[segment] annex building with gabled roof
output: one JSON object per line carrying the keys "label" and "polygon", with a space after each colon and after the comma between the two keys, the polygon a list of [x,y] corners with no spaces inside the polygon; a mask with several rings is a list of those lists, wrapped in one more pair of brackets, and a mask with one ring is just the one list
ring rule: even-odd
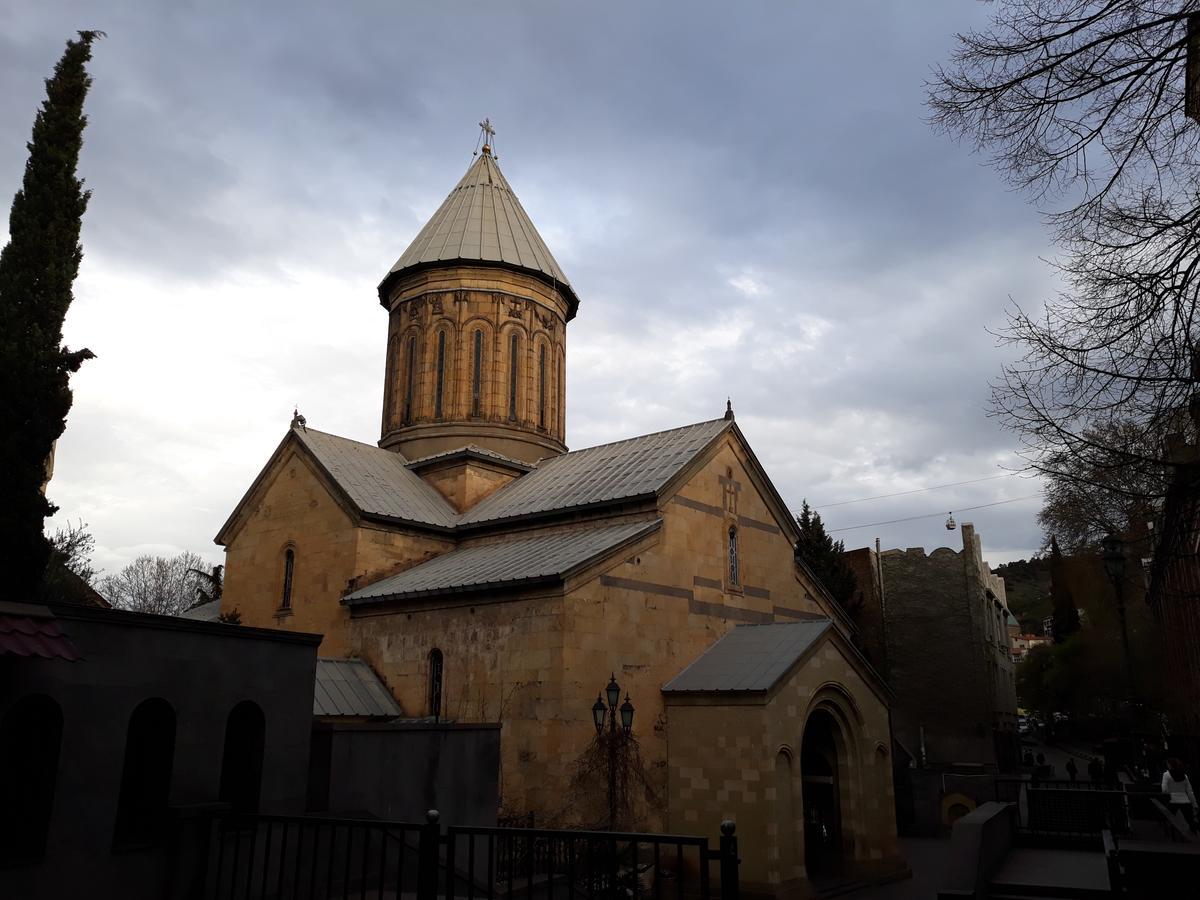
{"label": "annex building with gabled roof", "polygon": [[[780,896],[824,871],[881,876],[904,869],[895,848],[887,688],[852,644],[853,625],[795,553],[799,527],[727,407],[718,418],[569,452],[565,442],[566,332],[580,301],[484,145],[483,152],[378,287],[389,321],[380,441],[375,446],[310,428],[298,415],[216,537],[227,553],[222,611],[238,610],[245,624],[322,633],[321,657],[358,660],[377,675],[405,717],[501,724],[501,796],[506,814],[533,814],[537,822],[660,828],[696,833],[727,817],[738,821],[746,889]],[[582,762],[595,738],[591,705],[613,675],[634,705],[643,790],[621,807],[617,822],[605,821],[604,786],[581,782]]]}

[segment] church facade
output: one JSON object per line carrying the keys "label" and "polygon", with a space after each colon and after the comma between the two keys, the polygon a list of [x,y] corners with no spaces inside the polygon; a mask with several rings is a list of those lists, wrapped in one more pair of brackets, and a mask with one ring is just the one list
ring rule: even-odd
{"label": "church facade", "polygon": [[470,169],[378,287],[388,316],[387,356],[380,442],[368,445],[294,423],[217,536],[227,553],[223,611],[238,610],[245,624],[321,633],[322,656],[363,658],[380,675],[408,717],[500,723],[504,811],[556,824],[597,824],[575,777],[594,737],[592,706],[613,676],[633,705],[644,792],[632,824],[695,834],[730,816],[739,823],[746,888],[765,894],[781,893],[824,871],[886,876],[904,868],[895,851],[887,687],[850,643],[853,626],[794,554],[797,526],[728,409],[713,420],[568,453],[565,441],[566,331],[580,302],[485,146]]}

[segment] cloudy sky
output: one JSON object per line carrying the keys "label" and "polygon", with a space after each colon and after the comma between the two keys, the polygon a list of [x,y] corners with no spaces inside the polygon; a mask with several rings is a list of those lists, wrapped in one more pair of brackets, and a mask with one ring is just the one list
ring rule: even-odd
{"label": "cloudy sky", "polygon": [[[954,32],[984,23],[988,7],[963,1],[809,3],[515,3],[89,2],[0,6],[0,204],[18,187],[34,112],[66,38],[81,27],[108,31],[95,48],[81,173],[94,193],[83,227],[85,258],[66,328],[67,342],[98,354],[74,379],[75,400],[49,492],[64,520],[87,522],[97,541],[96,563],[112,572],[139,554],[192,550],[217,563],[222,555],[211,539],[284,433],[296,403],[313,427],[370,442],[378,439],[386,324],[374,287],[469,165],[481,117],[492,117],[501,167],[578,292],[581,311],[568,330],[568,440],[576,448],[719,416],[731,395],[739,423],[788,503],[828,504],[995,476],[1017,463],[1014,438],[986,416],[989,385],[1005,358],[988,329],[1002,327],[1007,303],[1037,307],[1055,288],[1044,258],[1052,253],[1036,212],[974,154],[927,127],[923,82],[952,49]],[[1038,482],[1011,476],[886,499],[824,507],[825,523],[851,546],[961,546],[943,526],[945,510],[976,523],[992,563],[1029,555],[1039,546],[1035,498],[962,513],[966,508],[1038,494]],[[865,528],[857,526],[932,513],[941,516]]]}

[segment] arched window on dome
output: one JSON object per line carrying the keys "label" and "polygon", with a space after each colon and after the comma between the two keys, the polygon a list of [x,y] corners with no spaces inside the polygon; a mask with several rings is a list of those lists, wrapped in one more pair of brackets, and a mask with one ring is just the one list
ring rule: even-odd
{"label": "arched window on dome", "polygon": [[736,526],[730,526],[728,530],[728,568],[729,582],[731,586],[736,586],[740,585],[740,564],[739,551],[738,530]]}
{"label": "arched window on dome", "polygon": [[473,346],[472,393],[472,416],[481,416],[481,409],[483,350],[483,329],[476,329],[474,333]]}
{"label": "arched window on dome", "polygon": [[402,417],[402,423],[406,425],[412,422],[414,411],[414,400],[416,364],[416,336],[411,334],[408,338],[405,352],[404,395]]}
{"label": "arched window on dome", "polygon": [[443,404],[445,373],[445,356],[446,334],[444,330],[439,332],[437,340],[434,409],[434,417],[440,420],[443,416]]}
{"label": "arched window on dome", "polygon": [[539,347],[538,372],[538,428],[542,430],[546,428],[546,348],[544,343]]}
{"label": "arched window on dome", "polygon": [[509,421],[515,421],[517,417],[518,375],[519,349],[519,336],[515,331],[510,334],[509,361],[509,380],[508,417]]}
{"label": "arched window on dome", "polygon": [[558,391],[557,396],[557,434],[562,439],[565,435],[565,355],[560,346],[557,356]]}

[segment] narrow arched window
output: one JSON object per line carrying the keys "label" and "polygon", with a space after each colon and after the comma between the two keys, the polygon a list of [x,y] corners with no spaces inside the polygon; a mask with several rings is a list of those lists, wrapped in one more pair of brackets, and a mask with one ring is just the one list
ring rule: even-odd
{"label": "narrow arched window", "polygon": [[481,414],[481,393],[483,345],[483,329],[477,329],[474,333],[472,383],[472,415],[477,416]]}
{"label": "narrow arched window", "polygon": [[6,773],[3,810],[0,816],[0,863],[32,862],[42,858],[52,817],[63,727],[63,716],[58,703],[44,695],[34,695],[18,701],[0,720],[0,771]]}
{"label": "narrow arched window", "polygon": [[236,813],[257,813],[259,805],[265,738],[265,718],[260,706],[246,699],[233,707],[227,719],[222,762],[219,798],[221,802],[228,803]]}
{"label": "narrow arched window", "polygon": [[443,655],[440,649],[434,648],[429,655],[429,696],[428,700],[429,714],[436,720],[440,718],[443,695]]}
{"label": "narrow arched window", "polygon": [[283,585],[281,599],[281,609],[291,609],[294,572],[295,553],[293,548],[290,547],[285,550],[284,559]]}
{"label": "narrow arched window", "polygon": [[143,701],[134,711],[128,725],[114,839],[114,843],[120,845],[152,843],[165,832],[175,746],[176,726],[175,712],[169,703],[160,698]]}
{"label": "narrow arched window", "polygon": [[736,526],[731,526],[728,531],[728,557],[729,579],[731,585],[740,585],[740,568],[738,534]]}
{"label": "narrow arched window", "polygon": [[538,364],[539,368],[538,383],[538,427],[544,430],[546,421],[546,348],[544,344],[539,349],[539,359]]}
{"label": "narrow arched window", "polygon": [[565,436],[565,366],[564,355],[560,349],[557,360],[558,374],[558,387],[557,404],[558,416],[557,420],[558,430],[558,435],[561,437]]}
{"label": "narrow arched window", "polygon": [[404,405],[402,420],[403,424],[410,424],[413,418],[413,409],[415,374],[416,340],[415,335],[410,335],[407,342],[405,366],[405,382]]}
{"label": "narrow arched window", "polygon": [[510,337],[509,383],[508,416],[509,421],[515,421],[517,417],[517,395],[519,339],[517,333],[513,332]]}
{"label": "narrow arched window", "polygon": [[446,334],[442,330],[438,335],[436,362],[435,401],[435,418],[440,419],[443,414],[443,401],[445,366],[445,352]]}

